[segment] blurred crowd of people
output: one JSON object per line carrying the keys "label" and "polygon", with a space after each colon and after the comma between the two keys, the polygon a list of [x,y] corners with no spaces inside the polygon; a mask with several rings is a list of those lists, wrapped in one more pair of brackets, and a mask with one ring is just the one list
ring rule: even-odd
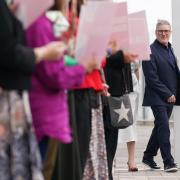
{"label": "blurred crowd of people", "polygon": [[[135,161],[135,143],[137,139],[135,123],[138,109],[138,92],[139,68],[138,55],[133,53],[118,49],[115,40],[110,40],[107,46],[107,55],[102,61],[102,66],[100,70],[98,67],[98,61],[93,56],[83,60],[78,60],[74,58],[75,42],[78,24],[78,18],[83,1],[54,0],[54,5],[36,20],[28,29],[24,30],[20,21],[16,18],[15,13],[19,6],[12,1],[0,0],[0,120],[0,176],[2,180],[82,180],[100,180],[113,179],[112,168],[117,146],[119,133],[119,141],[123,143],[127,143],[128,157],[127,162],[128,171],[139,171]],[[176,90],[177,84],[171,95],[171,86],[167,85],[170,90],[167,92],[163,91],[161,85],[158,81],[155,76],[161,65],[155,62],[158,60],[155,54],[152,61],[147,61],[143,64],[145,76],[148,88],[146,92],[146,98],[155,97],[154,92],[158,86],[158,90],[164,97],[163,102],[168,98],[166,103],[161,103],[159,109],[156,108],[158,104],[148,104],[150,100],[144,101],[144,105],[154,106],[152,108],[155,118],[155,127],[148,146],[144,153],[143,162],[152,168],[157,169],[159,168],[153,159],[160,147],[166,171],[172,170],[176,171],[176,165],[170,153],[169,132],[168,119],[171,113],[173,103],[175,103]],[[109,105],[102,100],[110,95],[116,97],[120,97],[127,93],[130,94],[136,105],[133,107],[134,121],[133,125],[125,129],[120,129],[113,128],[110,122],[110,118]],[[156,53],[156,46],[161,48],[161,37],[166,31],[158,28],[166,27],[170,29],[170,25],[162,22],[157,28],[157,36],[160,40],[155,42],[156,45],[152,46],[152,52]],[[173,62],[172,67],[173,65],[179,73],[176,63],[175,56],[169,46],[168,55]],[[162,120],[164,115],[168,114],[166,118],[166,126],[158,121],[159,112],[163,111]],[[124,82],[122,76],[122,69],[124,69],[126,82]],[[173,72],[171,77],[178,78],[177,72]],[[155,146],[153,153],[151,146]],[[170,78],[167,83],[172,82]],[[169,43],[169,38],[165,44]],[[151,88],[151,92],[147,91]]]}

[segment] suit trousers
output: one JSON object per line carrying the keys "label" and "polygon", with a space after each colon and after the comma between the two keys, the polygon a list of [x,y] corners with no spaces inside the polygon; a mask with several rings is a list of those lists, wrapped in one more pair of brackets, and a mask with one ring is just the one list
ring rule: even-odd
{"label": "suit trousers", "polygon": [[152,111],[155,119],[154,122],[154,127],[151,135],[146,149],[144,153],[144,158],[153,159],[153,156],[156,156],[159,148],[160,148],[161,155],[163,159],[164,165],[168,165],[174,163],[174,160],[171,154],[170,134],[169,121],[169,119],[171,115],[173,107],[173,105],[170,105],[166,106],[151,106]]}

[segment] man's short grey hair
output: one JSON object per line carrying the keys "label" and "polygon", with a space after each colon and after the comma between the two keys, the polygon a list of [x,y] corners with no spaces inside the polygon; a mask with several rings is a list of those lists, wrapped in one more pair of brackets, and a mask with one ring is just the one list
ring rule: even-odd
{"label": "man's short grey hair", "polygon": [[164,25],[169,25],[171,28],[171,23],[170,25],[169,21],[161,19],[160,18],[157,22],[156,26],[156,30],[159,26]]}

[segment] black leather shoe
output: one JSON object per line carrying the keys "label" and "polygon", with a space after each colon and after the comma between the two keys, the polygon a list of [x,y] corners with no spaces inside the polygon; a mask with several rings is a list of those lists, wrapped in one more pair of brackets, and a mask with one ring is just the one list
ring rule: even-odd
{"label": "black leather shoe", "polygon": [[152,169],[160,169],[160,165],[159,167],[153,159],[147,159],[143,158],[142,162],[147,166],[151,168]]}
{"label": "black leather shoe", "polygon": [[177,172],[178,170],[177,165],[173,163],[174,164],[166,165],[164,167],[164,171],[167,172]]}

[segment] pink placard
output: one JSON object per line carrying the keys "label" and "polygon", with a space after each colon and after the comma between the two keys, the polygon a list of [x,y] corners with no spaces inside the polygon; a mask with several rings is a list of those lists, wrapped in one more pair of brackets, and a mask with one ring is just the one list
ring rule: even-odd
{"label": "pink placard", "polygon": [[150,53],[149,40],[148,29],[147,24],[145,11],[142,11],[134,13],[128,15],[129,27],[129,51],[133,53],[135,53],[139,55],[139,60],[149,60],[150,58]]}
{"label": "pink placard", "polygon": [[19,5],[17,13],[17,17],[20,19],[23,24],[24,28],[27,29],[38,17],[54,4],[54,0],[13,0],[19,4]]}
{"label": "pink placard", "polygon": [[110,21],[111,23],[113,15],[114,9],[114,3],[110,2],[100,2],[94,1],[88,3],[81,8],[81,12],[79,22],[78,32],[77,35],[76,46],[75,55],[77,60],[80,61],[85,60],[92,57],[96,57],[96,59],[100,62],[105,55],[107,47],[111,32],[111,27],[109,23]]}
{"label": "pink placard", "polygon": [[120,49],[128,49],[129,45],[129,41],[128,26],[128,18],[127,3],[125,2],[121,3],[114,3],[115,7],[115,9],[112,22],[112,33],[110,38],[111,40],[115,40],[117,44],[117,48]]}

